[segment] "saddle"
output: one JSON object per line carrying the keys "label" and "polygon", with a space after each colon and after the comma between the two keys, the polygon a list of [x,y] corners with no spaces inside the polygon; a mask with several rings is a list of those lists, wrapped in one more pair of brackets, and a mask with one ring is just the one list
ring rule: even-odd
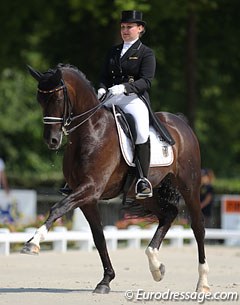
{"label": "saddle", "polygon": [[[118,118],[118,120],[123,130],[127,137],[129,137],[134,148],[137,135],[136,128],[134,119],[132,115],[128,113],[125,113],[119,106],[115,105],[115,110],[117,114]],[[161,140],[166,142],[167,143],[172,146],[176,143],[170,134],[167,129],[157,117],[153,111],[151,110],[151,113],[149,110],[150,120],[150,121],[153,127],[157,132],[158,133]],[[151,109],[150,106],[148,106],[148,109]],[[147,101],[146,104],[148,104]]]}
{"label": "saddle", "polygon": [[120,124],[123,130],[126,135],[131,141],[132,146],[134,147],[137,136],[136,128],[133,116],[131,114],[127,113],[124,112],[119,106],[115,105],[116,116],[118,117],[118,121]]}
{"label": "saddle", "polygon": [[[126,162],[129,166],[128,174],[127,174],[123,189],[123,204],[124,204],[128,192],[132,185],[136,179],[136,174],[135,153],[135,145],[137,134],[136,132],[135,121],[131,114],[127,114],[119,107],[113,104],[112,110],[115,120],[117,128],[119,138],[119,142],[122,154]],[[169,166],[173,161],[173,153],[171,145],[164,140],[164,136],[151,125],[150,130],[151,160],[150,167]]]}

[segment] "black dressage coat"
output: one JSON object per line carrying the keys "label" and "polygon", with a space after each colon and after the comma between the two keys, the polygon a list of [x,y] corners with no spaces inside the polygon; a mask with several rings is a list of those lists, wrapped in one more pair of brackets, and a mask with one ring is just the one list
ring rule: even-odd
{"label": "black dressage coat", "polygon": [[135,93],[140,96],[142,95],[149,101],[148,89],[150,89],[152,80],[153,80],[155,74],[156,62],[155,56],[153,52],[150,48],[146,46],[138,39],[127,51],[122,58],[120,58],[122,47],[123,49],[123,44],[117,45],[112,47],[106,59],[102,72],[100,80],[100,87],[107,89],[114,85],[123,84],[125,85],[126,92],[127,96],[130,93]]}
{"label": "black dressage coat", "polygon": [[151,49],[143,44],[140,40],[137,40],[127,51],[122,58],[120,57],[123,46],[122,44],[112,47],[106,59],[101,76],[100,83],[100,88],[103,88],[107,89],[115,85],[124,84],[126,90],[126,94],[135,93],[145,102],[148,108],[150,116],[150,121],[159,132],[162,138],[172,146],[175,142],[164,125],[159,121],[151,109],[148,91],[151,87],[151,83],[155,75],[156,63],[155,55]]}

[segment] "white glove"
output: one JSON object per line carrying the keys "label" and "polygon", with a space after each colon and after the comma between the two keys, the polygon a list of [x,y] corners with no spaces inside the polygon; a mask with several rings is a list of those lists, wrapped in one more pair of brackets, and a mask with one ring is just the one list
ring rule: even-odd
{"label": "white glove", "polygon": [[118,85],[114,85],[113,87],[111,87],[108,89],[111,94],[114,95],[119,95],[125,93],[125,86],[122,84]]}
{"label": "white glove", "polygon": [[106,92],[107,91],[103,88],[99,88],[98,91],[97,95],[98,97],[99,100]]}

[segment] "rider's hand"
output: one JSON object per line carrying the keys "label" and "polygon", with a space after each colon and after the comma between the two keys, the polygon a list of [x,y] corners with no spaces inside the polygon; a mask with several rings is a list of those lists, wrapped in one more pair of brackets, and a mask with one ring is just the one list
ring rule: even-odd
{"label": "rider's hand", "polygon": [[118,95],[122,94],[126,92],[125,90],[125,86],[122,84],[118,85],[114,85],[113,87],[111,87],[108,89],[111,94],[114,95]]}
{"label": "rider's hand", "polygon": [[106,92],[107,91],[103,88],[99,88],[97,94],[99,100]]}

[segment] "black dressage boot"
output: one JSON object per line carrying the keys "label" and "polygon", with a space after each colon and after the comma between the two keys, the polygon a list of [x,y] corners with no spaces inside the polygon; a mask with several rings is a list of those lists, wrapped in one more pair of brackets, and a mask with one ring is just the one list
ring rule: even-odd
{"label": "black dressage boot", "polygon": [[150,182],[147,178],[149,169],[150,161],[150,139],[148,139],[148,141],[142,144],[136,144],[135,151],[136,155],[135,156],[135,162],[138,173],[138,180],[136,184],[135,190],[137,199],[144,199],[150,197],[152,197],[152,186]]}

